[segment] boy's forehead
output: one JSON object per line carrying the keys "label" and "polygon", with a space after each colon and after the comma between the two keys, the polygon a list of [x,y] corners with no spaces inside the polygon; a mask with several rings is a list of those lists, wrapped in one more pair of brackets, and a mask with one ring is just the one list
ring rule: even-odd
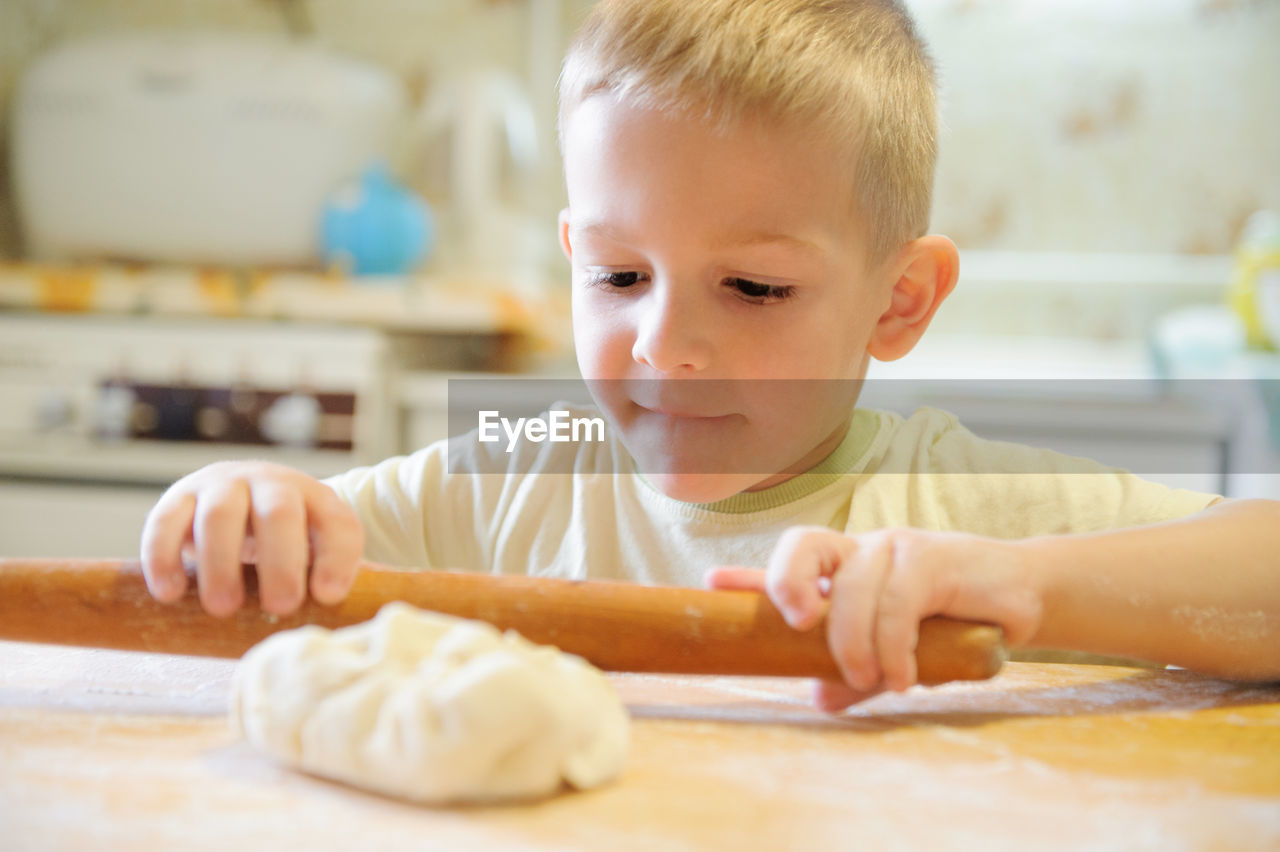
{"label": "boy's forehead", "polygon": [[[843,150],[817,129],[750,117],[740,119],[734,132],[722,132],[701,113],[635,102],[609,93],[595,93],[566,115],[563,144],[573,232],[579,237],[592,237],[630,244],[637,235],[627,221],[634,212],[636,197],[650,203],[655,193],[670,189],[694,208],[706,209],[710,217],[693,222],[711,248],[770,247],[798,255],[823,255],[835,241],[847,241],[860,220],[854,199],[852,168]],[[681,175],[680,185],[661,184],[658,173]]]}

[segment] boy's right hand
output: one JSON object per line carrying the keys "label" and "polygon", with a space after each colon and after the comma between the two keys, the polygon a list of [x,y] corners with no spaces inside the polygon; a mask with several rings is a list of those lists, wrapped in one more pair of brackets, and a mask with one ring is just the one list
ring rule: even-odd
{"label": "boy's right hand", "polygon": [[1011,648],[1026,644],[1038,631],[1045,611],[1033,555],[1022,542],[987,538],[968,534],[917,529],[886,529],[850,535],[820,527],[791,527],[781,535],[765,570],[741,567],[716,567],[707,576],[711,588],[765,592],[793,629],[809,630],[825,618],[828,647],[845,680],[819,682],[814,697],[818,707],[833,712],[888,689],[901,691],[917,683],[915,653],[921,620],[936,615],[1000,625]]}
{"label": "boy's right hand", "polygon": [[175,482],[150,511],[142,531],[141,564],[151,595],[163,602],[176,602],[186,591],[188,582],[183,562],[184,553],[192,551],[196,563],[199,597],[205,610],[220,617],[234,613],[244,602],[242,562],[256,563],[262,609],[281,616],[297,610],[309,592],[319,603],[335,603],[347,596],[363,549],[363,531],[355,512],[323,483],[289,467],[266,462],[216,462]]}

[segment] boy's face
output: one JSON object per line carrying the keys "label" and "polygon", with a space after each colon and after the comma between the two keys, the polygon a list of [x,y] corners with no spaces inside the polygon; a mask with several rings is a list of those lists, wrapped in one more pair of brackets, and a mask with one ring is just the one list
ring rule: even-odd
{"label": "boy's face", "polygon": [[573,264],[573,323],[578,362],[599,403],[647,478],[668,496],[692,502],[708,502],[780,482],[820,462],[843,438],[877,321],[889,305],[893,281],[883,270],[866,270],[865,233],[852,208],[849,157],[804,129],[745,122],[729,133],[715,134],[701,121],[630,105],[611,95],[593,95],[571,111],[564,125],[563,145],[569,204],[561,218],[561,241]]}

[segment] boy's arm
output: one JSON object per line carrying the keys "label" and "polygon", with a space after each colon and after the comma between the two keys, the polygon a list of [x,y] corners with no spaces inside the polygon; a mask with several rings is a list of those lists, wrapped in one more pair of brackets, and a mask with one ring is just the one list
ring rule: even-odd
{"label": "boy's arm", "polygon": [[1216,676],[1250,680],[1280,679],[1280,502],[1263,500],[1218,503],[1185,519],[1110,532],[1033,538],[1018,543],[1044,612],[1029,645],[1130,656],[1173,664]]}
{"label": "boy's arm", "polygon": [[902,528],[850,536],[820,528],[792,528],[779,541],[766,572],[735,568],[716,569],[709,578],[712,587],[766,591],[793,627],[810,630],[826,613],[829,646],[846,682],[819,690],[819,703],[832,710],[886,689],[904,689],[917,681],[913,655],[920,621],[935,614],[1000,624],[1012,646],[1044,647],[1145,658],[1231,679],[1280,680],[1280,502],[1264,500],[1221,503],[1181,520],[1108,532],[1047,536],[1011,541],[957,533]]}

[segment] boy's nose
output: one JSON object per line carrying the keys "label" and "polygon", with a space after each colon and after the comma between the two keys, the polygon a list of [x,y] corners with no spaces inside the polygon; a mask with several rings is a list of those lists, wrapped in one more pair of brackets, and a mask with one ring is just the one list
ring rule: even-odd
{"label": "boy's nose", "polygon": [[691,299],[677,297],[669,286],[653,288],[640,305],[632,356],[635,361],[663,373],[703,371],[708,365],[711,349],[707,323],[701,320],[696,306]]}

